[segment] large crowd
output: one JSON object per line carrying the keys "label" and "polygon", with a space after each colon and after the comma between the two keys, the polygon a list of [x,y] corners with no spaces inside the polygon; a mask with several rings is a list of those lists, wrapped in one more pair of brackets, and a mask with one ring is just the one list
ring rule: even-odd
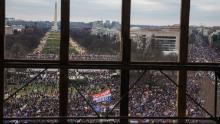
{"label": "large crowd", "polygon": [[196,35],[196,40],[191,44],[189,44],[189,48],[188,61],[191,62],[196,62],[205,63],[209,62],[210,63],[215,62],[219,62],[220,53],[216,52],[213,47],[210,47],[208,43],[204,41],[204,40],[201,35]]}
{"label": "large crowd", "polygon": [[[69,78],[74,82],[69,82],[69,87],[68,116],[96,116],[97,112],[101,116],[106,116],[107,114],[114,106],[120,98],[120,74],[118,71],[108,70],[69,70]],[[59,116],[59,110],[58,108],[59,104],[59,74],[58,70],[48,70],[42,74],[35,80],[9,100],[5,101],[4,106],[4,117],[28,117]],[[176,93],[177,87],[168,79],[162,74],[155,71],[149,71],[148,75],[137,84],[134,87],[129,94],[129,116],[167,117],[172,117],[177,116],[177,98]],[[8,71],[6,76],[5,97],[6,98],[14,91],[40,72],[40,70],[35,70],[27,69],[28,70],[16,71]],[[201,88],[201,82],[204,77],[209,79],[211,83],[214,78],[212,72],[203,73],[201,72],[188,72],[187,89],[187,93],[191,95],[197,102],[204,106],[204,99],[200,96]],[[189,61],[194,62],[198,62],[215,61],[216,54],[209,48],[201,44],[189,48]],[[192,117],[202,117],[206,116],[205,112],[196,105],[187,97],[187,116]],[[112,100],[107,102],[95,103],[91,96],[98,93],[110,89],[112,96]],[[152,120],[146,119],[140,120],[131,118],[130,123],[158,122],[169,123],[173,122],[173,120]],[[116,106],[109,116],[120,116],[119,106]],[[167,75],[175,81],[177,80],[177,74],[174,72],[166,71]],[[140,72],[132,72],[132,78],[130,82],[130,86],[138,76]],[[88,120],[86,121],[78,119],[79,120],[71,120],[71,122],[88,122],[93,123],[97,120]],[[82,57],[80,60],[85,60],[85,58],[92,60],[97,58],[93,56]],[[116,58],[109,55],[109,58],[103,55],[104,60],[111,60]],[[96,107],[100,107],[101,111],[94,112]],[[78,56],[72,56],[73,60],[78,58]],[[81,82],[75,84],[74,80]],[[118,120],[110,120],[114,122],[118,122]],[[91,105],[90,107],[86,101],[88,101]],[[19,122],[18,119],[12,122]]]}
{"label": "large crowd", "polygon": [[[161,117],[167,116],[171,117],[176,115],[176,90],[177,88],[167,79],[163,77],[165,76],[158,74],[152,74],[151,76],[151,80],[149,80],[145,82],[141,82],[136,85],[135,86],[130,95],[130,97],[129,104],[130,102],[129,108],[130,116],[136,116],[155,117]],[[143,120],[139,120],[139,123],[142,122],[142,123],[151,122],[159,122],[155,120],[151,120],[145,119]],[[170,122],[170,120],[166,121],[167,120],[163,120],[163,122]],[[130,120],[133,122],[138,122],[137,120]],[[173,75],[176,79],[176,74]],[[150,72],[153,73],[155,72]]]}
{"label": "large crowd", "polygon": [[[102,109],[97,113],[104,117],[107,113],[113,106],[119,98],[120,77],[118,72],[106,70],[69,70],[69,76],[70,80],[81,80],[81,83],[75,83],[69,82],[69,91],[68,116],[96,116],[96,114],[93,110],[97,106]],[[59,105],[59,75],[58,70],[48,70],[42,74],[35,80],[16,94],[15,96],[5,102],[4,106],[4,117],[32,117],[55,116],[59,116],[59,109],[57,108]],[[17,89],[26,83],[32,78],[41,71],[41,69],[37,70],[28,69],[18,73],[11,70],[7,72],[6,78],[5,99]],[[92,95],[109,89],[111,90],[112,97],[111,102],[101,103],[95,103],[92,99]],[[114,116],[119,115],[118,105],[113,112],[109,113],[109,116]],[[85,100],[86,99],[93,107],[92,109]],[[82,94],[85,98],[84,100],[81,94]],[[78,123],[81,120],[77,120]],[[96,120],[92,120],[93,122]]]}
{"label": "large crowd", "polygon": [[[120,98],[120,75],[117,71],[103,70],[69,70],[69,76],[73,80],[80,79],[86,82],[74,84],[71,81],[69,84],[69,89],[68,116],[97,116],[93,109],[95,110],[95,106],[99,106],[103,110],[96,112],[101,116],[106,116],[108,111],[110,111]],[[52,70],[54,71],[47,71],[39,76],[36,80],[31,83],[26,87],[19,92],[12,98],[6,101],[4,105],[4,117],[33,117],[54,116],[58,116],[59,111],[58,107],[59,101],[59,92],[58,88],[59,72]],[[151,74],[151,79],[144,81],[143,80],[133,87],[129,94],[129,116],[150,116],[148,117],[157,116],[155,117],[164,116],[170,116],[168,117],[176,116],[176,111],[177,107],[176,102],[176,86],[170,81],[162,75],[152,71]],[[7,75],[6,86],[6,93],[5,97],[9,96],[13,91],[28,81],[32,77],[29,75],[35,75],[40,72],[33,71],[27,70],[19,75],[24,75],[22,76],[18,76],[11,72]],[[203,75],[198,75],[195,80],[195,77],[189,77],[193,80],[188,80],[188,91],[198,102],[202,104],[202,99],[199,97],[200,87],[199,77]],[[92,95],[93,95],[106,90],[111,89],[112,99],[110,102],[95,103],[92,99]],[[188,100],[187,105],[187,110],[188,116],[203,116],[204,114],[202,110]],[[119,116],[119,106],[116,106],[109,116]],[[155,120],[151,120],[146,119],[142,120],[130,120],[130,122],[158,122]],[[176,80],[176,73],[167,72],[169,76]],[[95,120],[90,120],[86,121],[82,120],[71,120],[74,122],[95,122]],[[85,99],[92,105],[92,109],[85,100]],[[163,122],[173,122],[170,120],[163,120]],[[84,99],[81,95],[82,94],[86,98]],[[116,122],[119,120],[114,120],[112,121]],[[134,82],[130,82],[130,85]]]}
{"label": "large crowd", "polygon": [[[74,61],[119,61],[121,57],[119,56],[121,55],[112,55],[104,54],[106,55],[100,54],[89,53],[84,54],[86,53],[80,53],[78,54],[74,53],[70,53],[69,56],[69,60]],[[58,60],[59,58],[60,57],[56,54],[30,54],[26,56],[26,59],[31,60]]]}

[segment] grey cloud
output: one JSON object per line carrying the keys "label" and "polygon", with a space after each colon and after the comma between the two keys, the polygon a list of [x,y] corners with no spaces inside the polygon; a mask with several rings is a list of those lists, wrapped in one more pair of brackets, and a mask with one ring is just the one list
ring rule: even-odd
{"label": "grey cloud", "polygon": [[[180,11],[180,4],[181,0],[132,0],[132,23],[141,24],[166,24],[179,23]],[[70,0],[71,4],[71,21],[89,21],[107,19],[121,21],[121,0]],[[32,20],[52,20],[54,12],[54,2],[57,0],[6,0],[6,16],[10,17],[14,17],[19,19]],[[216,0],[191,0],[191,11],[190,24],[197,24],[204,23],[208,25],[220,25],[220,17],[219,15],[220,9],[218,6],[220,5],[220,1]],[[149,4],[141,4],[144,2]]]}

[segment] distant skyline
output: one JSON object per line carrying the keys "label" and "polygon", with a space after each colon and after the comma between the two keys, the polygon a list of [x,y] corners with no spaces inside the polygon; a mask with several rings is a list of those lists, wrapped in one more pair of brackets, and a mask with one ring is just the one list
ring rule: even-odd
{"label": "distant skyline", "polygon": [[[131,13],[131,24],[144,25],[171,25],[180,23],[180,4],[181,0],[132,0]],[[104,20],[117,21],[121,22],[121,0],[70,0],[71,3],[70,8],[70,21],[75,22],[89,22],[99,20]],[[17,19],[37,21],[52,21],[54,17],[54,5],[55,1],[58,1],[58,20],[60,20],[60,0],[6,0],[6,17],[12,17]],[[220,26],[220,1],[216,0],[191,0],[190,25],[195,25],[216,26]]]}

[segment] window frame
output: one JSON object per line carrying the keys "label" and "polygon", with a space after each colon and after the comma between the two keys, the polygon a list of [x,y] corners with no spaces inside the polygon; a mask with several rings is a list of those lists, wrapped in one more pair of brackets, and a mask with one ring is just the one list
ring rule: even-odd
{"label": "window frame", "polygon": [[[182,123],[186,118],[186,91],[187,71],[195,70],[210,71],[214,71],[216,72],[220,70],[219,63],[191,63],[187,61],[188,47],[188,43],[189,35],[188,37],[189,26],[190,0],[181,0],[181,6],[180,29],[180,41],[179,62],[131,62],[131,49],[130,30],[131,0],[122,0],[122,8],[121,6],[122,14],[121,20],[122,24],[121,34],[122,44],[122,61],[69,61],[69,41],[70,9],[70,0],[61,0],[61,29],[60,56],[60,60],[9,60],[4,58],[4,54],[5,28],[4,30],[5,22],[5,0],[1,0],[0,3],[0,63],[0,81],[2,82],[0,86],[0,110],[1,122],[4,122],[3,112],[4,90],[4,68],[53,68],[60,69],[59,96],[59,116],[60,122],[67,122],[67,118],[68,94],[68,69],[119,69],[121,72],[121,80],[120,97],[124,96],[129,90],[129,74],[130,70],[172,70],[178,71],[178,83],[181,87],[178,87],[177,98],[177,106],[178,110],[177,112],[177,116],[169,119],[177,119]],[[118,117],[121,123],[128,123],[128,95],[126,95],[120,104],[120,117]],[[217,98],[216,91],[217,93],[217,84],[215,87],[215,118],[209,118],[207,119],[219,121],[219,117],[216,116],[217,104],[216,105]],[[168,117],[158,117],[157,119],[168,119]],[[205,117],[200,119],[206,119]]]}

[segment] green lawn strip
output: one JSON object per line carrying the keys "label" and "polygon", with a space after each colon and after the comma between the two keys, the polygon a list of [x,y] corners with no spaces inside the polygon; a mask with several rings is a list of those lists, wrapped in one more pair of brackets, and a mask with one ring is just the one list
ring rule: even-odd
{"label": "green lawn strip", "polygon": [[59,48],[44,48],[43,51],[44,54],[47,54],[56,53],[54,54],[59,53]]}
{"label": "green lawn strip", "polygon": [[[59,53],[60,41],[60,33],[54,32],[50,32],[48,38],[46,42],[46,44],[42,52],[45,54],[56,53],[54,54],[58,53],[57,54]],[[70,53],[74,53],[77,54],[78,52],[75,48],[71,47],[70,46],[69,51]]]}
{"label": "green lawn strip", "polygon": [[56,54],[59,53],[60,39],[60,33],[52,32],[50,32],[48,38],[46,42],[46,46],[44,48],[42,52],[45,54],[49,54],[52,53]]}
{"label": "green lawn strip", "polygon": [[69,87],[68,90],[69,94],[74,95],[77,93],[76,89],[73,87]]}
{"label": "green lawn strip", "polygon": [[70,47],[69,50],[70,53],[74,53],[77,54],[79,52],[74,48]]}

